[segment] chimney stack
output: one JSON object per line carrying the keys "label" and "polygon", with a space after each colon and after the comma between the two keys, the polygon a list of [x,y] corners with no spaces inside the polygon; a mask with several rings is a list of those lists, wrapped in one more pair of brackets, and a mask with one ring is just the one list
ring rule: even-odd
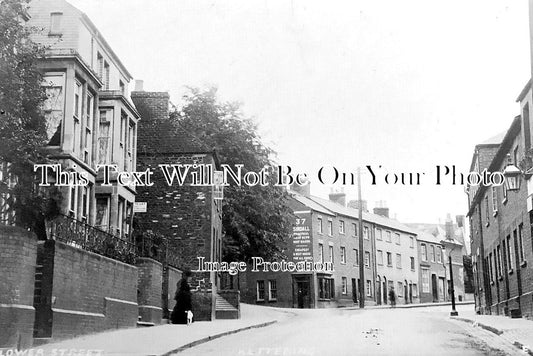
{"label": "chimney stack", "polygon": [[134,91],[144,91],[143,87],[144,83],[144,81],[142,80],[135,80],[135,87]]}
{"label": "chimney stack", "polygon": [[382,216],[389,218],[389,209],[390,208],[386,207],[386,202],[384,201],[378,201],[377,203],[376,201],[376,206],[373,210],[374,214]]}
{"label": "chimney stack", "polygon": [[306,182],[308,183],[304,185],[300,185],[295,183],[291,184],[290,189],[291,190],[301,195],[308,197],[310,196],[310,182]]}
{"label": "chimney stack", "polygon": [[343,206],[346,206],[346,193],[345,193],[343,188],[340,188],[340,190],[332,190],[329,195],[329,200]]}
{"label": "chimney stack", "polygon": [[450,215],[451,214],[447,214],[445,225],[445,229],[446,239],[453,239],[454,237],[454,231],[453,222]]}
{"label": "chimney stack", "polygon": [[464,226],[465,220],[465,216],[463,215],[456,215],[456,222],[459,228],[462,228]]}
{"label": "chimney stack", "polygon": [[[357,200],[350,200],[348,203],[348,207],[354,209],[359,209],[359,201]],[[368,212],[368,205],[366,200],[362,200],[362,211],[364,212]]]}

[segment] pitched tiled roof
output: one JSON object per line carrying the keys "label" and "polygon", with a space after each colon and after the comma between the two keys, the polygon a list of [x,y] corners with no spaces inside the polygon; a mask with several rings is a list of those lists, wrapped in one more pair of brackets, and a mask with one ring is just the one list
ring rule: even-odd
{"label": "pitched tiled roof", "polygon": [[500,144],[503,140],[507,131],[504,131],[488,139],[481,143],[483,145],[496,144]]}
{"label": "pitched tiled roof", "polygon": [[[295,193],[291,195],[293,198],[310,209],[321,213],[334,216],[335,214],[334,212],[329,210],[325,208],[321,205],[316,203],[312,200],[305,196],[301,195],[297,193]],[[291,193],[293,193],[292,190]]]}
{"label": "pitched tiled roof", "polygon": [[[349,208],[336,203],[329,200],[313,196],[305,197],[296,193],[294,194],[303,200],[300,201],[311,209],[316,210],[321,207],[321,209],[325,209],[331,213],[358,219],[359,215],[358,209]],[[412,234],[416,234],[415,230],[395,220],[378,215],[366,212],[362,212],[363,220],[374,223],[381,226]]]}

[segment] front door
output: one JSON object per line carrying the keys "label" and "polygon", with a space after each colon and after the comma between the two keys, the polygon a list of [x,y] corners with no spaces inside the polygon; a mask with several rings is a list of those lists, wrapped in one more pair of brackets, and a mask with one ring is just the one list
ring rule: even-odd
{"label": "front door", "polygon": [[433,302],[437,302],[439,300],[438,297],[438,288],[437,279],[435,274],[432,274],[432,279],[431,277],[432,285],[432,290]]}
{"label": "front door", "polygon": [[384,304],[387,304],[387,283],[385,279],[383,282],[383,286],[382,290],[383,294],[383,298]]}
{"label": "front door", "polygon": [[445,279],[443,278],[439,278],[439,300],[441,301],[445,301]]}
{"label": "front door", "polygon": [[310,308],[310,283],[309,276],[301,276],[293,280],[293,288],[294,292],[293,297],[293,305],[298,308]]}
{"label": "front door", "polygon": [[358,302],[357,295],[358,291],[356,281],[356,279],[354,278],[351,279],[352,285],[352,298],[354,303],[356,303]]}
{"label": "front door", "polygon": [[405,281],[404,286],[404,292],[405,300],[405,304],[408,304],[409,302],[408,285],[407,281]]}
{"label": "front door", "polygon": [[381,297],[381,283],[379,279],[376,284],[377,286],[376,294],[377,298],[376,302],[377,302],[378,305],[380,305],[382,304]]}

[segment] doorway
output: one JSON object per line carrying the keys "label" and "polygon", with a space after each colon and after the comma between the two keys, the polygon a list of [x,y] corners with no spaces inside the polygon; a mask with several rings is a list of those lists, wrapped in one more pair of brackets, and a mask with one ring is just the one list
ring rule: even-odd
{"label": "doorway", "polygon": [[387,281],[386,277],[384,277],[383,284],[382,293],[383,291],[383,298],[384,304],[387,304]]}
{"label": "doorway", "polygon": [[438,289],[437,278],[435,274],[432,274],[431,283],[432,281],[432,292],[433,302],[437,302],[439,299],[438,293]]}
{"label": "doorway", "polygon": [[297,276],[299,277],[294,277],[293,282],[293,307],[302,308],[310,308],[310,280],[309,276]]}
{"label": "doorway", "polygon": [[351,279],[352,285],[352,298],[354,303],[357,303],[358,301],[357,296],[358,292],[356,279],[354,278]]}
{"label": "doorway", "polygon": [[404,292],[405,300],[405,304],[409,304],[409,296],[408,283],[406,279],[404,282]]}

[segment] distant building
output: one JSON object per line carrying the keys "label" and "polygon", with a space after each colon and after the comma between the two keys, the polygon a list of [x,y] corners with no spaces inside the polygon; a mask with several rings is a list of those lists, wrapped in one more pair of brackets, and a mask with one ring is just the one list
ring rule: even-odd
{"label": "distant building", "polygon": [[447,301],[451,299],[450,288],[450,273],[448,257],[451,253],[452,259],[455,298],[459,301],[468,299],[465,292],[465,273],[463,257],[468,254],[465,244],[465,226],[464,222],[465,218],[463,215],[457,215],[454,222],[448,213],[444,224],[420,223],[407,223],[407,225],[420,231],[417,236],[419,248],[421,293],[421,302],[430,302]]}
{"label": "distant building", "polygon": [[[342,192],[330,193],[330,200],[294,193],[290,204],[296,216],[293,234],[288,241],[288,261],[331,262],[335,271],[315,272],[251,272],[249,268],[241,282],[241,290],[242,300],[249,303],[298,308],[319,308],[354,305],[358,303],[360,287],[364,288],[365,304],[374,305],[388,302],[388,291],[394,286],[399,303],[418,303],[418,261],[415,234],[412,229],[384,216],[363,212],[363,234],[364,256],[361,262],[359,255],[359,227],[358,210],[344,206],[345,198]],[[365,276],[362,282],[359,272],[359,263],[364,263]]]}
{"label": "distant building", "polygon": [[438,238],[430,234],[421,231],[417,236],[418,249],[420,265],[420,301],[424,303],[431,302],[441,302],[449,300],[448,293],[448,283],[449,277],[447,260],[444,255],[442,244]]}

